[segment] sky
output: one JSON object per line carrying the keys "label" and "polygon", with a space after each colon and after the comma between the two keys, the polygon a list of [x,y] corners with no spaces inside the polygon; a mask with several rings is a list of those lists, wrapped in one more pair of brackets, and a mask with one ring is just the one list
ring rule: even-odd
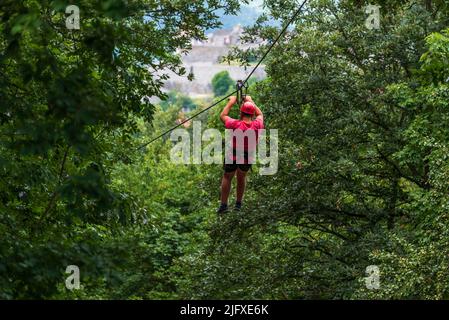
{"label": "sky", "polygon": [[[232,28],[235,24],[240,24],[243,26],[249,26],[253,25],[255,21],[263,11],[262,3],[263,5],[263,0],[254,0],[247,5],[243,5],[239,15],[224,15],[222,11],[217,11],[217,14],[221,17],[221,21],[224,26],[215,29],[227,29]],[[209,31],[216,30],[214,29],[208,30]]]}

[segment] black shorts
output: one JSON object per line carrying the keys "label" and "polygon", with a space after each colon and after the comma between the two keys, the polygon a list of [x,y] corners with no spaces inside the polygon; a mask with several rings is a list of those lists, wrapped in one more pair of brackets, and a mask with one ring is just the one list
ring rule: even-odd
{"label": "black shorts", "polygon": [[[233,172],[239,169],[244,172],[248,172],[250,169],[252,165],[253,164],[237,164],[235,159],[234,161],[233,159],[233,163],[226,164],[226,158],[225,156],[224,163],[224,171],[227,173]],[[243,159],[246,161],[244,162],[248,162],[248,160],[249,156],[247,151],[244,151],[243,154]],[[236,157],[236,150],[233,150],[233,157]]]}
{"label": "black shorts", "polygon": [[252,165],[253,164],[235,164],[237,163],[227,164],[225,163],[223,167],[224,167],[224,171],[227,173],[233,172],[239,169],[244,172],[248,172],[250,169]]}

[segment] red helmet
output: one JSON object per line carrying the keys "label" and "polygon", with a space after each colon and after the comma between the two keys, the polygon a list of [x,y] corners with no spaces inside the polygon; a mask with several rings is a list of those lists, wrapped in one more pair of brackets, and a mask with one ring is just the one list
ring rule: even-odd
{"label": "red helmet", "polygon": [[248,114],[252,116],[255,114],[255,105],[251,102],[246,102],[241,106],[240,111],[243,113]]}

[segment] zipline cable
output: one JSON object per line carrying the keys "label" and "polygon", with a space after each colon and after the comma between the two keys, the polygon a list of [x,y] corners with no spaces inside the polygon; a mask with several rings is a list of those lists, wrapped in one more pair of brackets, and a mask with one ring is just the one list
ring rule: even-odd
{"label": "zipline cable", "polygon": [[252,70],[243,83],[246,84],[246,83],[263,61],[277,42],[279,41],[282,36],[297,17],[301,12],[304,6],[307,2],[309,0],[304,0],[300,7],[298,9],[294,14],[289,21],[284,27],[275,40],[259,61],[255,67]]}
{"label": "zipline cable", "polygon": [[183,121],[177,125],[161,134],[155,138],[137,148],[139,150],[145,147],[163,136],[167,134],[189,121],[208,110],[213,107],[224,101],[237,92],[238,91],[234,91],[218,101],[189,118]]}
{"label": "zipline cable", "polygon": [[[308,0],[304,0],[301,5],[288,22],[281,31],[265,53],[243,82],[244,87],[249,79],[267,56],[289,27],[301,12],[304,6]],[[199,112],[170,129],[159,135],[155,138],[148,142],[138,147],[137,150],[139,150],[145,147],[155,141],[174,130],[182,125],[215,106],[224,101],[234,94],[238,93],[238,89],[216,102]]]}

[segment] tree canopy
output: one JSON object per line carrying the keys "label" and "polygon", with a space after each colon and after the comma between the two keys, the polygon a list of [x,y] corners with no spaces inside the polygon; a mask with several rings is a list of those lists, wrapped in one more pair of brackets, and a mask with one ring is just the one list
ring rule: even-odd
{"label": "tree canopy", "polygon": [[[279,129],[279,170],[274,176],[261,176],[256,164],[249,176],[244,211],[216,217],[222,165],[176,165],[169,160],[173,143],[167,135],[139,150],[141,145],[177,123],[179,111],[193,100],[162,91],[169,70],[186,76],[179,54],[189,51],[192,38],[204,38],[204,31],[219,25],[216,9],[235,14],[241,4],[237,1],[80,0],[80,30],[68,30],[65,25],[67,1],[4,0],[0,4],[0,299],[101,299],[447,299],[449,295],[448,244],[449,112],[449,3],[440,0],[376,1],[381,13],[380,29],[369,29],[365,26],[367,1],[311,0],[288,33],[265,60],[267,79],[250,84],[249,93],[264,113],[266,129]],[[244,40],[265,39],[260,49],[231,53],[243,62],[259,58],[297,7],[296,1],[265,0],[266,13],[245,31]],[[223,103],[196,118],[204,128],[223,128],[219,116]],[[81,289],[69,291],[64,285],[67,265],[78,265],[81,272]],[[213,78],[215,100],[228,93],[234,81],[224,72]],[[367,266],[377,266],[380,271],[380,287],[374,291],[366,286]],[[157,97],[163,101],[155,104],[142,97]],[[195,100],[198,111],[207,106]]]}
{"label": "tree canopy", "polygon": [[235,85],[234,81],[231,78],[228,71],[224,71],[217,73],[212,79],[212,85],[215,96],[222,96],[227,94],[231,87],[232,89],[233,85]]}

